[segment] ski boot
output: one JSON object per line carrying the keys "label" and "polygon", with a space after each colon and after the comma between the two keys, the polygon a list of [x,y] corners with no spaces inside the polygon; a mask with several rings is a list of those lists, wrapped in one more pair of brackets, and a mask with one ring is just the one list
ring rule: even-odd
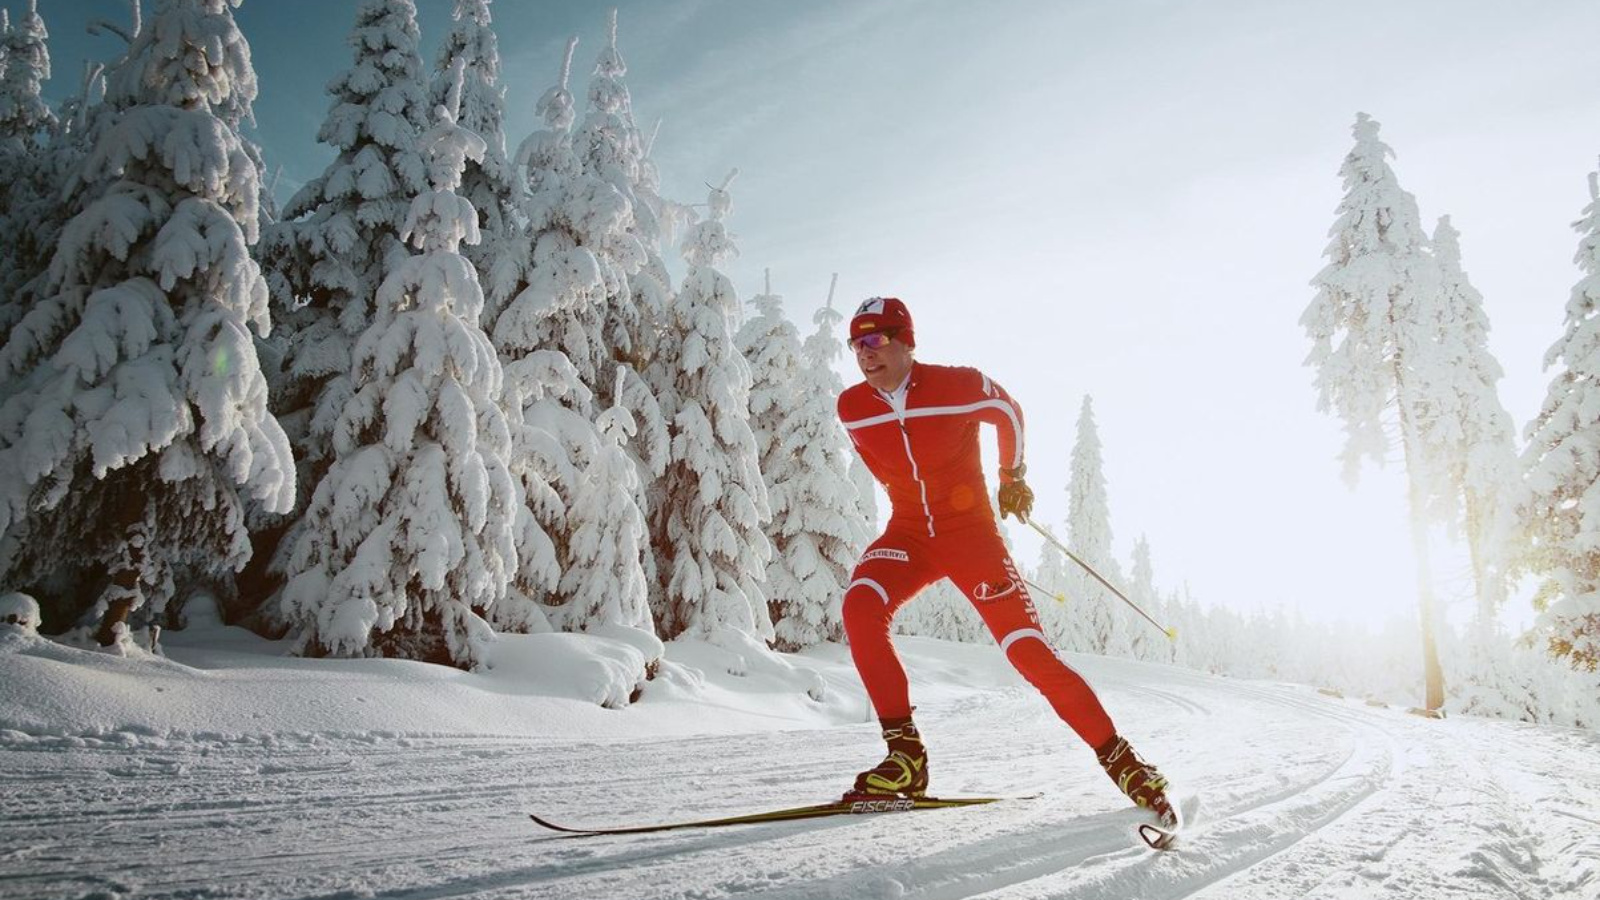
{"label": "ski boot", "polygon": [[888,747],[888,755],[877,766],[859,774],[853,787],[842,798],[847,801],[899,798],[917,799],[925,796],[929,779],[928,756],[917,728],[910,717],[880,719],[883,737]]}
{"label": "ski boot", "polygon": [[1172,829],[1181,826],[1180,816],[1166,794],[1167,780],[1154,766],[1142,761],[1124,738],[1115,735],[1112,740],[1096,751],[1099,762],[1116,785],[1134,804],[1155,814],[1164,828]]}

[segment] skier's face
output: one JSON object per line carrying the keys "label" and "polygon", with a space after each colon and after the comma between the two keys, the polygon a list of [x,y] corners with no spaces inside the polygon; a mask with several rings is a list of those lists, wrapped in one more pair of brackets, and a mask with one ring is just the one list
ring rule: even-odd
{"label": "skier's face", "polygon": [[877,347],[870,346],[873,341],[856,341],[852,343],[858,365],[868,384],[881,391],[893,391],[903,383],[912,366],[914,350],[898,339],[891,339]]}

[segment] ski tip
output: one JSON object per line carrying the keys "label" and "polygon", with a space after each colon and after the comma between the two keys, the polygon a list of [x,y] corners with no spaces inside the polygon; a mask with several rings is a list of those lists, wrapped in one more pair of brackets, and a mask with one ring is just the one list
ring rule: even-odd
{"label": "ski tip", "polygon": [[1147,823],[1141,823],[1137,828],[1137,834],[1142,841],[1152,849],[1164,851],[1172,849],[1177,843],[1179,832],[1175,830],[1169,830]]}
{"label": "ski tip", "polygon": [[1177,638],[1177,631],[1176,627],[1170,627],[1166,629],[1166,635],[1170,641],[1176,642]]}
{"label": "ski tip", "polygon": [[534,814],[528,813],[530,820],[542,827],[554,831],[568,833],[577,833],[574,829],[569,828],[555,824],[542,818]]}
{"label": "ski tip", "polygon": [[1200,799],[1198,794],[1190,794],[1181,797],[1173,808],[1175,822],[1141,822],[1134,829],[1137,836],[1152,849],[1165,851],[1173,849],[1178,843],[1180,835],[1191,829],[1199,813]]}

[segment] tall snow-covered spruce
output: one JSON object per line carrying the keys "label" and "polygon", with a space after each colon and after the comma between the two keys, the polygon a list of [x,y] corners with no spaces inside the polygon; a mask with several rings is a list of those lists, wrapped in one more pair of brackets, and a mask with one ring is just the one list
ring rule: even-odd
{"label": "tall snow-covered spruce", "polygon": [[[1068,547],[1077,555],[1114,583],[1122,582],[1112,552],[1112,535],[1100,440],[1094,416],[1092,398],[1086,395],[1081,406],[1071,464],[1068,491]],[[1082,636],[1091,651],[1105,655],[1127,655],[1131,650],[1128,623],[1118,602],[1076,565],[1068,570],[1067,594],[1084,598],[1073,610],[1078,621],[1074,630]]]}
{"label": "tall snow-covered spruce", "polygon": [[51,77],[50,58],[47,45],[48,32],[37,8],[37,0],[28,0],[26,12],[0,36],[0,93],[0,148],[9,153],[14,150],[37,151],[43,147],[46,136],[57,126],[56,117],[42,97],[42,84]]}
{"label": "tall snow-covered spruce", "polygon": [[[1077,651],[1088,649],[1088,642],[1079,630],[1081,610],[1077,606],[1077,600],[1067,592],[1074,584],[1068,571],[1069,564],[1064,554],[1049,541],[1041,543],[1039,562],[1031,577],[1038,587],[1032,591],[1042,625],[1053,645],[1065,650]],[[1059,540],[1054,526],[1042,525],[1047,533]]]}
{"label": "tall snow-covered spruce", "polygon": [[1590,673],[1600,668],[1600,174],[1589,174],[1590,201],[1574,226],[1580,235],[1575,261],[1582,274],[1567,300],[1565,331],[1546,353],[1545,368],[1558,367],[1539,412],[1526,429],[1528,444],[1524,456],[1529,491],[1527,565],[1543,577],[1535,602],[1542,611],[1538,623],[1551,653]]}
{"label": "tall snow-covered spruce", "polygon": [[[639,430],[627,448],[640,467],[644,492],[640,503],[648,507],[652,497],[659,501],[666,462],[668,424],[675,412],[673,390],[677,375],[652,362],[662,351],[661,341],[671,293],[670,276],[662,257],[662,201],[657,192],[658,177],[633,116],[631,98],[624,79],[628,69],[618,46],[618,18],[616,8],[608,16],[608,41],[598,54],[588,90],[586,114],[574,137],[573,147],[585,175],[607,184],[627,205],[620,233],[610,235],[604,246],[604,303],[598,312],[599,355],[588,383],[604,405],[612,402],[610,372],[617,363],[625,366],[621,398],[634,417]],[[659,548],[652,548],[646,567],[654,572],[661,564]],[[585,366],[575,358],[581,372]]]}
{"label": "tall snow-covered spruce", "polygon": [[[844,385],[835,368],[838,358],[845,353],[844,343],[838,336],[845,317],[834,305],[839,274],[833,272],[826,301],[812,317],[817,330],[805,341],[804,352],[807,362],[812,368],[808,375],[824,385],[830,397],[836,399],[842,392]],[[856,491],[855,511],[849,516],[853,526],[858,522],[861,529],[860,548],[864,549],[878,525],[876,482],[863,460],[846,436],[844,453],[848,478]],[[831,417],[837,421],[836,411]]]}
{"label": "tall snow-covered spruce", "polygon": [[1435,336],[1439,325],[1439,276],[1435,260],[1428,255],[1415,199],[1401,188],[1386,159],[1394,152],[1379,139],[1379,124],[1362,112],[1352,128],[1356,143],[1340,168],[1346,192],[1324,254],[1329,262],[1312,281],[1317,293],[1300,320],[1313,345],[1305,363],[1315,368],[1320,409],[1336,414],[1344,423],[1346,442],[1342,456],[1346,480],[1354,484],[1364,457],[1382,463],[1390,446],[1385,423],[1397,423],[1410,486],[1411,523],[1417,563],[1423,647],[1426,709],[1439,709],[1444,702],[1444,681],[1434,634],[1434,604],[1428,562],[1428,525],[1431,504],[1447,489],[1428,436],[1440,434],[1431,426],[1451,399],[1444,387]]}
{"label": "tall snow-covered spruce", "polygon": [[655,213],[639,192],[644,173],[645,148],[633,116],[630,94],[624,80],[628,69],[617,43],[618,19],[616,8],[609,12],[607,45],[598,54],[588,92],[588,109],[575,137],[575,148],[586,172],[612,186],[626,200],[629,210],[625,238],[614,239],[610,249],[626,279],[620,283],[607,281],[608,301],[604,310],[603,339],[614,358],[629,362],[634,369],[643,371],[652,354],[654,332],[670,297],[670,279],[662,259],[661,231]]}
{"label": "tall snow-covered spruce", "polygon": [[[800,343],[796,328],[782,313],[782,297],[771,293],[770,271],[766,273],[765,291],[748,300],[758,314],[746,320],[734,336],[735,345],[750,369],[749,424],[771,512],[763,530],[773,553],[765,569],[765,591],[769,599],[768,611],[778,637],[777,649],[792,650],[815,642],[815,622],[792,622],[785,628],[785,618],[796,614],[820,621],[830,597],[805,597],[800,581],[784,552],[783,532],[798,525],[803,511],[797,502],[790,517],[790,488],[797,488],[794,458],[783,450],[788,420],[799,399],[795,389],[800,367]],[[813,613],[808,600],[821,603]],[[786,631],[800,632],[788,635],[792,643],[783,636]]]}
{"label": "tall snow-covered spruce", "polygon": [[678,374],[672,389],[680,402],[672,423],[672,442],[661,505],[652,511],[653,539],[663,565],[663,585],[657,617],[661,636],[669,639],[688,632],[709,634],[725,627],[771,641],[775,634],[760,581],[772,551],[762,529],[770,514],[749,417],[750,369],[734,343],[731,322],[739,304],[732,283],[716,266],[736,251],[722,221],[732,208],[728,188],[736,172],[709,193],[707,218],[690,231],[682,250],[689,269],[672,310],[671,336],[662,344],[674,352],[663,368]]}
{"label": "tall snow-covered spruce", "polygon": [[[1161,607],[1161,599],[1157,590],[1151,552],[1146,536],[1141,535],[1135,544],[1127,593],[1129,597],[1159,621],[1165,621]],[[1171,659],[1171,645],[1154,630],[1144,626],[1143,622],[1133,623],[1130,636],[1131,654],[1136,659],[1167,661]]]}
{"label": "tall snow-covered spruce", "polygon": [[481,241],[464,249],[464,253],[486,279],[507,227],[512,205],[513,189],[504,133],[504,88],[499,86],[500,62],[497,37],[492,27],[491,0],[455,0],[452,25],[437,56],[430,95],[433,105],[443,103],[457,81],[457,66],[461,68],[460,126],[480,136],[487,145],[482,161],[468,161],[460,192],[478,211]]}
{"label": "tall snow-covered spruce", "polygon": [[1506,596],[1505,571],[1520,486],[1513,424],[1499,397],[1496,385],[1504,372],[1488,348],[1489,322],[1480,293],[1473,287],[1462,266],[1459,234],[1447,215],[1439,218],[1432,240],[1433,257],[1438,268],[1439,290],[1435,352],[1437,366],[1430,379],[1436,383],[1430,403],[1438,412],[1425,420],[1425,438],[1440,472],[1442,494],[1435,500],[1434,517],[1459,525],[1469,548],[1480,618],[1493,619]]}
{"label": "tall snow-covered spruce", "polygon": [[843,639],[841,600],[854,562],[865,543],[865,527],[857,507],[856,491],[848,476],[844,435],[834,409],[838,391],[831,367],[839,342],[830,334],[801,346],[796,328],[782,313],[782,297],[772,294],[769,282],[765,293],[750,299],[759,314],[745,322],[736,339],[752,370],[751,423],[773,516],[765,531],[773,553],[766,570],[766,589],[778,650],[793,651],[825,641]]}
{"label": "tall snow-covered spruce", "polygon": [[610,248],[625,238],[628,204],[609,184],[584,172],[572,147],[573,98],[568,88],[575,38],[569,41],[558,83],[545,92],[536,107],[546,126],[521,142],[512,171],[519,188],[519,214],[493,272],[493,338],[507,369],[507,401],[519,438],[513,468],[533,519],[518,530],[525,563],[512,593],[519,606],[496,616],[496,623],[534,631],[537,618],[556,620],[547,624],[577,630],[621,614],[622,624],[639,624],[640,616],[626,596],[600,601],[575,573],[604,569],[618,586],[652,578],[646,542],[626,548],[633,522],[643,517],[644,489],[640,474],[627,481],[634,508],[603,524],[594,518],[596,502],[610,507],[618,499],[588,480],[610,463],[617,439],[629,446],[653,443],[658,472],[665,458],[665,424],[645,417],[646,429],[654,428],[654,441],[639,437],[640,418],[608,409],[603,427],[594,417],[596,395],[634,399],[642,383],[630,367],[612,365],[601,332],[608,285],[626,280]]}
{"label": "tall snow-covered spruce", "polygon": [[[567,543],[569,561],[562,575],[560,593],[565,601],[560,622],[568,630],[588,630],[599,625],[624,625],[653,632],[646,573],[641,561],[647,547],[648,527],[637,501],[640,484],[637,467],[623,448],[636,430],[631,412],[619,401],[596,418],[600,444],[591,453],[567,516],[570,532]],[[626,378],[619,366],[618,381]],[[620,384],[614,393],[620,397]]]}
{"label": "tall snow-covered spruce", "polygon": [[[347,40],[353,51],[352,66],[331,80],[327,89],[333,99],[317,138],[338,152],[322,173],[305,184],[284,207],[285,220],[265,230],[261,254],[275,301],[279,304],[281,364],[272,376],[273,403],[300,455],[300,481],[310,488],[323,479],[334,461],[334,428],[353,390],[351,378],[354,343],[372,321],[374,299],[386,274],[409,255],[400,234],[412,199],[427,188],[423,161],[418,151],[418,135],[428,127],[427,101],[418,46],[419,34],[412,0],[363,0]],[[283,577],[286,551],[298,530],[312,526],[301,509],[279,544],[282,524],[257,535],[263,549],[276,548],[273,568]]]}
{"label": "tall snow-covered spruce", "polygon": [[105,121],[80,169],[85,205],[66,225],[37,301],[0,348],[0,378],[16,388],[0,407],[0,565],[6,584],[31,587],[49,581],[63,615],[102,612],[100,642],[110,644],[127,612],[146,604],[157,613],[187,584],[198,581],[225,591],[250,554],[241,491],[273,511],[288,511],[295,494],[294,466],[285,432],[267,408],[267,388],[249,331],[270,332],[267,286],[248,250],[258,230],[259,174],[236,129],[257,93],[249,48],[231,16],[237,0],[164,0],[110,78]]}
{"label": "tall snow-covered spruce", "polygon": [[47,30],[34,1],[30,0],[25,13],[13,27],[7,11],[0,9],[0,172],[6,173],[0,179],[0,343],[26,311],[30,300],[22,295],[23,286],[43,273],[54,250],[60,223],[58,213],[62,176],[61,153],[53,139],[60,123],[42,98],[42,84],[51,77]]}
{"label": "tall snow-covered spruce", "polygon": [[[842,598],[857,560],[870,541],[875,523],[868,518],[873,499],[862,500],[854,470],[857,465],[865,472],[865,465],[856,454],[837,416],[837,400],[844,387],[834,366],[845,350],[839,336],[843,315],[833,307],[834,277],[826,304],[812,316],[816,330],[802,344],[802,367],[797,383],[798,402],[786,443],[799,458],[803,477],[802,486],[792,494],[806,511],[801,518],[801,532],[809,535],[810,548],[799,552],[794,571],[805,573],[803,580],[814,595],[830,589],[832,598],[818,633],[842,636],[842,620],[836,623],[834,616],[842,616]],[[789,556],[797,555],[794,550],[784,549]]]}
{"label": "tall snow-covered spruce", "polygon": [[[825,302],[813,315],[812,320],[815,330],[802,345],[802,356],[806,368],[802,375],[810,388],[827,397],[828,420],[836,426],[837,443],[841,446],[842,465],[856,493],[852,512],[847,515],[849,526],[859,549],[864,549],[877,526],[877,511],[872,486],[875,482],[864,462],[854,449],[837,417],[836,402],[845,386],[837,371],[838,360],[848,352],[840,336],[845,316],[834,306],[838,277],[834,272]],[[843,574],[848,575],[855,562],[853,558]]]}
{"label": "tall snow-covered spruce", "polygon": [[298,646],[343,655],[383,654],[472,665],[481,660],[492,631],[480,615],[503,596],[517,562],[512,532],[518,500],[507,465],[512,438],[500,408],[502,367],[479,323],[483,299],[476,272],[460,252],[460,244],[479,241],[478,220],[471,203],[457,193],[466,160],[483,158],[485,141],[456,123],[457,95],[435,112],[439,123],[422,135],[420,145],[430,188],[414,198],[400,235],[421,252],[396,262],[378,290],[373,320],[354,345],[351,390],[332,429],[336,460],[316,489],[288,560],[290,577],[282,596],[283,616],[295,626]]}

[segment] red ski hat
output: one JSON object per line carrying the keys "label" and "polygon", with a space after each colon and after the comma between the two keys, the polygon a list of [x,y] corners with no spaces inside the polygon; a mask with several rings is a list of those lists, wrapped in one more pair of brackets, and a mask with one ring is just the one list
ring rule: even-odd
{"label": "red ski hat", "polygon": [[890,297],[874,297],[866,300],[858,308],[850,323],[850,341],[869,333],[894,330],[897,338],[909,347],[915,348],[913,322],[908,309],[901,299]]}

